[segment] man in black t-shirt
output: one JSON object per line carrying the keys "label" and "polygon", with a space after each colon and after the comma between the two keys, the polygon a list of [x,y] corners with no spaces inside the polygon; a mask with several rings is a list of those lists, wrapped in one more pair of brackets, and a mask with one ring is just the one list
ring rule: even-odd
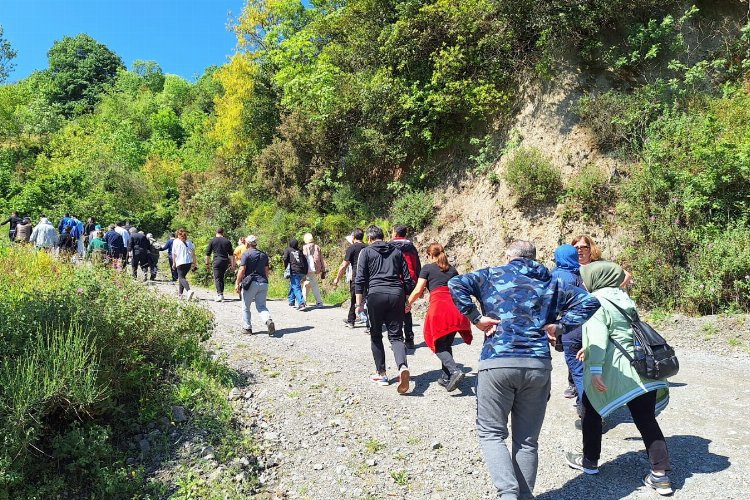
{"label": "man in black t-shirt", "polygon": [[356,300],[354,288],[354,278],[356,274],[357,264],[360,252],[367,246],[362,241],[364,237],[364,233],[362,229],[356,228],[351,235],[351,245],[347,248],[344,259],[340,266],[333,283],[336,287],[343,275],[347,273],[347,280],[349,284],[351,301],[347,318],[344,323],[348,328],[353,328],[356,320]]}
{"label": "man in black t-shirt", "polygon": [[9,224],[9,238],[11,242],[15,242],[15,237],[16,229],[17,225],[22,222],[23,218],[19,216],[17,211],[13,211],[10,217],[0,224],[0,225]]}
{"label": "man in black t-shirt", "polygon": [[[224,301],[224,285],[225,275],[228,268],[234,269],[235,265],[233,253],[234,248],[231,241],[224,236],[224,228],[218,228],[215,237],[211,239],[207,248],[205,255],[205,263],[207,269],[213,269],[214,282],[217,294],[215,301],[220,302]],[[210,259],[213,253],[213,266]]]}
{"label": "man in black t-shirt", "polygon": [[267,327],[268,335],[273,336],[275,332],[275,325],[266,306],[266,299],[268,291],[268,277],[270,269],[269,259],[267,254],[257,249],[257,239],[253,234],[246,238],[247,251],[241,257],[235,285],[235,291],[241,294],[243,302],[243,333],[252,335],[252,326],[250,305],[254,302],[261,319]]}

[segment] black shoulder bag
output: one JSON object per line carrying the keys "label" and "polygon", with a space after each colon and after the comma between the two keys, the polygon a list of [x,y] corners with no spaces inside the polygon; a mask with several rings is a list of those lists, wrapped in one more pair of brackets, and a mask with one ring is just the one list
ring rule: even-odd
{"label": "black shoulder bag", "polygon": [[657,380],[671,377],[679,372],[679,362],[674,350],[661,335],[646,323],[640,320],[637,313],[634,319],[624,310],[616,304],[608,300],[631,324],[633,335],[635,356],[631,356],[620,343],[610,337],[610,339],[640,375],[647,378]]}

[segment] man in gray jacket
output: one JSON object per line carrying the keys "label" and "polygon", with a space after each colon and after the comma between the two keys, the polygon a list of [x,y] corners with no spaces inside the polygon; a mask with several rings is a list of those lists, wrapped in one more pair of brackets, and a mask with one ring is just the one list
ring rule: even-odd
{"label": "man in gray jacket", "polygon": [[36,248],[49,250],[57,245],[58,241],[58,233],[54,226],[49,221],[46,217],[42,216],[38,225],[34,227],[30,239],[31,243],[35,245]]}

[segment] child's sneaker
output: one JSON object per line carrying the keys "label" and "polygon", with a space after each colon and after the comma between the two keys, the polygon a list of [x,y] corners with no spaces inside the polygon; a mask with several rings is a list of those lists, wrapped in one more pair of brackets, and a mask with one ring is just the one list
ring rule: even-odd
{"label": "child's sneaker", "polygon": [[598,463],[590,461],[583,456],[583,454],[568,452],[566,455],[566,463],[572,468],[580,470],[587,474],[593,475],[594,474],[598,474]]}
{"label": "child's sneaker", "polygon": [[375,383],[382,386],[387,386],[389,385],[389,381],[386,375],[374,374],[370,376],[370,380]]}
{"label": "child's sneaker", "polygon": [[671,486],[671,482],[669,478],[666,474],[664,475],[658,476],[651,472],[643,479],[643,484],[652,488],[659,494],[665,496],[673,494],[673,491]]}

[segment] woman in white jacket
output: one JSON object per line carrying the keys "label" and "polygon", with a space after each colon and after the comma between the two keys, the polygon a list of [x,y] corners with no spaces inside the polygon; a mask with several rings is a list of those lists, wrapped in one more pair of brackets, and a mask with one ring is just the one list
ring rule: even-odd
{"label": "woman in white jacket", "polygon": [[306,276],[306,280],[303,285],[303,297],[307,298],[308,289],[311,288],[318,307],[323,305],[322,297],[318,283],[318,276],[322,274],[325,270],[325,264],[320,247],[314,243],[314,239],[311,233],[304,234],[304,241],[303,252],[308,261],[308,272]]}

